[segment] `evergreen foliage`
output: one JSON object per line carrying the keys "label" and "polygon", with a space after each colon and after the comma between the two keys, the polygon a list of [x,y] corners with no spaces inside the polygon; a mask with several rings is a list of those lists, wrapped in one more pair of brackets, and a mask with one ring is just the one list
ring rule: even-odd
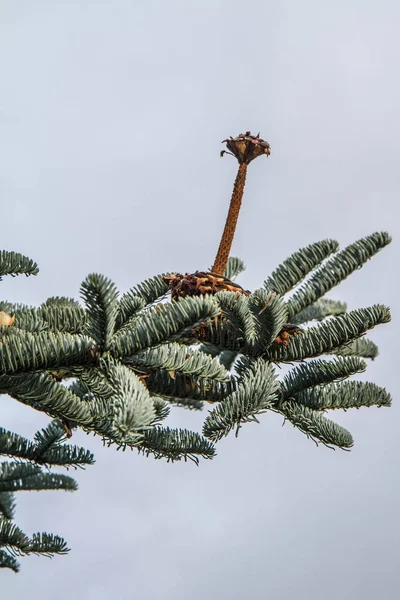
{"label": "evergreen foliage", "polygon": [[[226,291],[168,301],[168,288],[161,275],[146,280],[120,297],[114,283],[100,275],[90,274],[82,284],[83,306],[68,298],[52,298],[38,308],[15,306],[15,320],[11,326],[2,326],[0,349],[0,391],[22,402],[70,424],[101,435],[105,443],[172,460],[214,456],[213,442],[268,409],[278,411],[305,433],[325,443],[347,448],[351,443],[317,412],[331,406],[347,408],[364,405],[390,405],[390,397],[378,387],[345,387],[342,380],[365,370],[367,364],[360,358],[374,358],[378,352],[374,343],[362,337],[368,330],[390,320],[389,308],[379,305],[347,312],[344,304],[321,297],[390,241],[388,234],[376,233],[353,244],[339,253],[337,242],[330,240],[318,242],[292,254],[265,282],[264,286],[250,294]],[[218,404],[207,416],[202,435],[162,426],[173,405],[200,410],[205,401]],[[274,364],[302,362],[278,382]],[[240,260],[230,258],[224,275],[233,277],[245,268]],[[56,453],[54,449],[36,457],[38,464],[50,464]],[[332,389],[341,391],[343,399],[332,400]],[[3,274],[10,263],[9,253],[4,253]],[[323,355],[332,355],[338,358],[306,361]],[[28,272],[32,271],[32,260],[18,263],[25,264]],[[25,458],[32,457],[32,449],[25,447]],[[71,449],[68,461],[79,460]],[[293,326],[318,321],[303,329]]]}
{"label": "evergreen foliage", "polygon": [[[347,379],[366,370],[366,359],[375,359],[378,347],[363,335],[373,327],[391,321],[388,307],[379,305],[348,311],[345,304],[324,296],[391,241],[387,233],[374,233],[339,251],[336,240],[323,240],[295,252],[271,273],[261,288],[249,293],[231,281],[245,269],[241,259],[222,260],[231,244],[244,186],[247,166],[256,156],[270,154],[269,144],[247,132],[227,141],[230,151],[239,159],[239,172],[232,197],[234,220],[223,234],[222,255],[217,254],[214,273],[175,274],[159,275],[142,282],[120,296],[114,282],[98,274],[88,275],[81,287],[82,304],[68,298],[51,297],[39,307],[0,302],[0,392],[55,419],[31,441],[0,428],[0,453],[13,459],[0,465],[0,566],[19,570],[15,555],[36,553],[50,556],[68,551],[64,539],[45,533],[28,536],[13,523],[16,490],[77,489],[71,477],[42,471],[50,466],[80,467],[93,463],[93,456],[84,449],[62,444],[76,427],[101,436],[105,444],[172,462],[214,458],[216,442],[225,436],[268,411],[276,412],[317,443],[348,450],[354,445],[351,434],[325,416],[325,410],[390,406],[391,398],[386,390],[368,382]],[[202,434],[166,424],[175,406],[200,411],[206,402],[214,405],[204,420]],[[0,252],[0,275],[37,275],[37,264],[18,253]],[[277,365],[299,362],[280,378]],[[175,282],[175,296],[167,282]]]}
{"label": "evergreen foliage", "polygon": [[0,567],[9,568],[18,573],[19,564],[15,557],[19,555],[39,554],[50,557],[68,552],[67,544],[63,538],[46,532],[33,534],[30,538],[13,522],[15,514],[15,493],[20,491],[39,490],[57,490],[74,491],[78,488],[75,480],[69,476],[42,470],[43,466],[48,467],[58,465],[75,468],[93,464],[94,460],[93,455],[82,448],[64,444],[65,436],[65,430],[63,425],[59,420],[54,420],[44,429],[36,433],[33,442],[19,435],[0,428],[0,455],[7,456],[15,460],[0,462]]}

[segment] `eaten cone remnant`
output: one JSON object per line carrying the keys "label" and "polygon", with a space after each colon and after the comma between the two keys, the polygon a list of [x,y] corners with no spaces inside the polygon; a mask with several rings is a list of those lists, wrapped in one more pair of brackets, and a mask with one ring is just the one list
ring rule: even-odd
{"label": "eaten cone remnant", "polygon": [[236,137],[224,140],[228,149],[221,152],[221,156],[226,153],[236,156],[239,163],[239,170],[235,182],[229,210],[219,249],[211,272],[197,271],[191,274],[182,275],[178,273],[164,277],[164,281],[170,286],[173,301],[188,296],[212,294],[222,291],[233,291],[239,294],[249,295],[250,293],[228,279],[224,275],[235,231],[245,183],[247,166],[254,159],[262,155],[270,156],[270,147],[269,143],[261,139],[259,135],[253,137],[249,131]]}
{"label": "eaten cone remnant", "polygon": [[243,289],[242,287],[223,276],[208,272],[196,271],[195,273],[183,275],[178,273],[163,277],[163,280],[171,287],[171,295],[173,300],[189,296],[196,296],[208,294],[214,294],[223,291],[232,291],[238,294],[243,294],[250,295],[250,292]]}
{"label": "eaten cone remnant", "polygon": [[[224,141],[229,149],[221,151],[221,157],[226,153],[235,156],[239,163],[239,169],[235,180],[233,192],[223,234],[221,240],[216,258],[211,272],[196,271],[195,273],[182,275],[178,273],[172,274],[163,278],[166,283],[170,286],[172,299],[177,300],[189,296],[198,296],[225,291],[235,292],[239,295],[241,294],[250,295],[250,293],[228,279],[224,275],[234,236],[242,199],[246,178],[247,167],[251,161],[262,155],[270,156],[270,144],[259,137],[261,135],[253,136],[249,131],[234,138],[230,137]],[[300,333],[302,329],[287,323],[275,340],[276,343],[286,345],[290,336]],[[196,334],[199,339],[205,338],[207,333],[207,325],[203,325],[197,330]]]}
{"label": "eaten cone remnant", "polygon": [[259,156],[263,155],[270,156],[270,147],[269,143],[261,139],[259,135],[253,137],[249,131],[244,134],[241,134],[235,138],[231,138],[224,140],[228,149],[221,152],[221,157],[226,153],[235,156],[239,163],[239,167],[231,199],[229,210],[219,248],[213,265],[212,272],[221,275],[225,272],[226,265],[228,260],[235,232],[246,180],[247,167],[249,163]]}

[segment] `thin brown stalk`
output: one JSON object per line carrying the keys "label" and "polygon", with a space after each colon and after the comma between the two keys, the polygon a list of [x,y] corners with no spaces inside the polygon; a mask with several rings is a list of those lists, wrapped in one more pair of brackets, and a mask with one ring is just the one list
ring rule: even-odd
{"label": "thin brown stalk", "polygon": [[247,163],[240,163],[235,181],[229,209],[218,251],[212,269],[212,273],[219,275],[223,275],[226,267],[235,233],[238,217],[242,201],[243,193],[246,180],[247,167]]}

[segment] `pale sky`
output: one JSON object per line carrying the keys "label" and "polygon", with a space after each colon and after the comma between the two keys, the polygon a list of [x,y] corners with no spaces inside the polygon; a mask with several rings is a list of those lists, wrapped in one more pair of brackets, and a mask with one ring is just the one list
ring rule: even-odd
{"label": "pale sky", "polygon": [[[15,521],[28,533],[45,530],[64,536],[72,550],[67,557],[21,559],[21,574],[2,571],[1,597],[21,600],[30,597],[46,600],[130,598],[185,600],[263,598],[274,600],[350,600],[397,599],[399,595],[399,403],[396,392],[399,234],[400,84],[400,4],[394,0],[282,1],[102,1],[0,1],[0,174],[2,221],[2,248],[26,253],[40,264],[38,278],[6,278],[1,284],[1,298],[35,305],[54,295],[79,298],[79,286],[89,272],[99,272],[113,279],[122,292],[157,272],[206,270],[214,260],[237,166],[232,156],[219,157],[222,139],[248,129],[272,143],[271,157],[252,163],[232,255],[242,257],[248,268],[238,281],[247,289],[255,289],[280,262],[296,249],[325,237],[337,238],[342,246],[377,230],[389,230],[395,241],[329,295],[355,308],[383,302],[392,308],[393,322],[371,332],[381,354],[361,378],[385,386],[393,395],[393,407],[334,413],[333,418],[353,432],[356,447],[349,453],[318,447],[275,414],[262,415],[261,423],[244,425],[237,440],[232,436],[219,443],[214,461],[172,464],[102,447],[100,439],[76,432],[71,440],[94,451],[97,463],[77,475],[79,492],[20,493]],[[0,425],[30,437],[49,418],[3,395]],[[168,424],[199,429],[205,415],[174,409]]]}

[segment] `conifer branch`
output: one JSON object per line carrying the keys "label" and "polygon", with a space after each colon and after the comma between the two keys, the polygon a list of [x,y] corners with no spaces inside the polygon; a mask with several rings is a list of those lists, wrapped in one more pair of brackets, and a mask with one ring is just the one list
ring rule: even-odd
{"label": "conifer branch", "polygon": [[255,317],[250,309],[248,299],[244,294],[238,295],[234,292],[218,292],[215,297],[221,309],[223,318],[228,320],[228,325],[231,330],[232,337],[244,340],[240,344],[251,346],[255,343],[257,331],[257,326]]}
{"label": "conifer branch", "polygon": [[139,379],[125,366],[116,364],[110,365],[109,374],[111,383],[114,390],[114,395],[112,405],[112,419],[109,431],[107,435],[118,444],[137,445],[143,438],[144,431],[150,428],[156,418],[156,414],[153,402],[147,389]]}
{"label": "conifer branch", "polygon": [[181,404],[192,408],[201,408],[202,404],[197,401],[204,400],[213,402],[222,400],[226,395],[232,391],[234,383],[231,377],[227,382],[178,372],[172,374],[168,371],[159,370],[146,376],[146,384],[147,388],[151,394],[162,397],[171,402]]}
{"label": "conifer branch", "polygon": [[170,407],[164,399],[160,397],[156,397],[152,396],[153,405],[155,413],[155,416],[151,423],[153,425],[160,425],[162,421],[168,417],[170,413]]}
{"label": "conifer branch", "polygon": [[75,334],[83,333],[85,327],[86,315],[84,310],[81,306],[59,305],[49,304],[51,305],[41,305],[37,310],[38,315],[47,325],[49,331],[70,333]]}
{"label": "conifer branch", "polygon": [[331,384],[317,388],[307,389],[295,394],[294,398],[295,402],[311,409],[320,411],[334,409],[345,409],[375,406],[391,407],[391,396],[386,390],[370,382],[354,381],[345,381],[335,384]]}
{"label": "conifer branch", "polygon": [[14,494],[9,492],[4,491],[0,493],[0,517],[2,516],[7,519],[11,520],[14,516],[15,504],[15,499]]}
{"label": "conifer branch", "polygon": [[116,288],[112,281],[98,274],[90,274],[82,284],[81,289],[81,294],[87,307],[86,328],[86,333],[92,338],[103,351],[109,350],[115,329],[118,310],[118,296]]}
{"label": "conifer branch", "polygon": [[357,356],[363,358],[369,358],[373,360],[377,357],[378,353],[378,348],[376,344],[369,339],[365,337],[361,337],[350,342],[333,350],[332,353],[336,355],[343,356]]}
{"label": "conifer branch", "polygon": [[243,272],[246,268],[244,262],[240,259],[236,257],[229,257],[225,269],[224,276],[231,281],[234,281],[239,274]]}
{"label": "conifer branch", "polygon": [[218,359],[220,363],[224,366],[227,371],[230,371],[238,355],[236,351],[225,349],[222,348],[209,343],[203,343],[198,349],[199,351]]}
{"label": "conifer branch", "polygon": [[330,420],[324,417],[321,413],[301,405],[293,401],[287,401],[276,411],[279,412],[295,426],[308,436],[315,441],[320,442],[327,446],[336,446],[345,449],[350,449],[354,444],[352,436],[347,430]]}
{"label": "conifer branch", "polygon": [[35,333],[16,329],[9,327],[7,332],[3,332],[0,342],[0,375],[57,367],[61,368],[70,366],[89,365],[93,363],[93,355],[95,348],[93,340],[85,336],[80,336],[64,333],[42,331]]}
{"label": "conifer branch", "polygon": [[92,453],[80,447],[68,444],[61,444],[65,437],[65,430],[62,424],[58,420],[54,420],[45,428],[35,434],[34,442],[30,441],[23,437],[2,428],[0,428],[0,454],[19,459],[24,459],[42,465],[60,465],[66,467],[81,467],[94,463],[94,458]]}
{"label": "conifer branch", "polygon": [[370,258],[385,246],[390,243],[391,237],[385,232],[377,232],[367,237],[360,239],[332,257],[319,269],[310,278],[287,302],[289,319],[323,296],[331,289],[345,279],[353,272],[358,269]]}
{"label": "conifer branch", "polygon": [[212,459],[215,455],[215,449],[212,443],[197,433],[183,429],[173,429],[156,427],[145,432],[143,440],[137,449],[141,453],[147,456],[152,453],[155,459],[165,458],[170,462],[192,460],[195,464],[199,464],[199,457],[206,459]]}
{"label": "conifer branch", "polygon": [[271,408],[277,397],[278,383],[272,365],[261,359],[253,362],[249,371],[239,384],[237,389],[227,397],[211,411],[205,420],[203,427],[203,435],[214,442],[218,441],[236,427],[238,432],[242,423],[253,421],[258,422],[256,416]]}
{"label": "conifer branch", "polygon": [[218,305],[212,296],[203,297],[189,297],[170,304],[160,304],[150,309],[135,323],[135,327],[121,330],[114,335],[111,348],[112,355],[118,358],[129,357],[136,353],[160,343],[180,338],[194,330],[206,321],[218,315]]}
{"label": "conifer branch", "polygon": [[358,358],[338,358],[332,361],[320,360],[314,360],[300,365],[290,371],[282,380],[280,387],[281,396],[283,400],[295,395],[297,400],[297,394],[305,390],[328,383],[337,382],[357,373],[365,371],[367,365],[364,361]]}
{"label": "conifer branch", "polygon": [[17,312],[15,315],[15,320],[14,327],[7,333],[12,334],[19,334],[19,330],[25,330],[34,333],[48,330],[48,325],[39,315],[35,309],[30,310],[32,311]]}
{"label": "conifer branch", "polygon": [[4,462],[0,464],[0,492],[15,492],[21,490],[57,490],[62,489],[68,491],[74,491],[78,488],[74,479],[65,475],[50,473],[44,473],[39,466],[25,463],[12,463]]}
{"label": "conifer branch", "polygon": [[255,316],[257,321],[257,341],[255,345],[256,353],[260,353],[268,349],[278,335],[287,319],[286,305],[281,297],[273,292],[268,293],[265,289],[259,289],[252,293],[248,301],[251,310]]}
{"label": "conifer branch", "polygon": [[146,304],[146,299],[141,296],[137,295],[130,291],[122,295],[119,301],[118,312],[116,322],[116,329],[118,330],[122,327],[130,324],[133,319],[137,318],[141,311],[145,308]]}
{"label": "conifer branch", "polygon": [[265,280],[264,285],[267,292],[275,292],[283,296],[291,290],[330,255],[338,249],[339,245],[336,240],[326,239],[307,246],[294,253],[287,259]]}
{"label": "conifer branch", "polygon": [[229,381],[229,375],[227,371],[217,358],[202,355],[198,351],[176,343],[168,343],[163,345],[148,349],[142,353],[135,354],[128,363],[132,366],[139,368],[141,367],[148,371],[156,369],[162,369],[168,371],[174,375],[176,372],[223,381]]}
{"label": "conifer branch", "polygon": [[0,250],[0,277],[6,275],[16,276],[21,274],[30,275],[37,275],[39,271],[38,265],[32,260],[22,254],[10,251]]}
{"label": "conifer branch", "polygon": [[5,551],[0,549],[0,568],[8,568],[12,570],[17,573],[18,571],[19,573],[19,564],[17,560],[12,556],[11,556],[6,552]]}
{"label": "conifer branch", "polygon": [[268,351],[269,361],[288,362],[314,357],[331,352],[357,338],[368,330],[380,323],[386,323],[390,321],[390,313],[387,307],[380,305],[376,305],[369,308],[355,310],[322,323],[305,331],[300,335],[290,337],[287,346],[283,345],[273,344]]}
{"label": "conifer branch", "polygon": [[107,376],[107,372],[109,368],[109,363],[102,358],[99,362],[99,366],[82,371],[78,380],[74,382],[70,388],[71,390],[82,398],[88,399],[93,395],[103,399],[107,402],[113,398],[114,390],[110,381]]}
{"label": "conifer branch", "polygon": [[8,550],[12,555],[33,554],[40,554],[51,558],[55,554],[64,554],[69,551],[65,541],[60,537],[52,534],[42,533],[34,533],[31,539],[18,527],[11,522],[0,518],[0,545]]}
{"label": "conifer branch", "polygon": [[321,298],[319,300],[307,307],[299,313],[291,317],[291,323],[299,325],[314,320],[320,321],[329,316],[337,316],[345,313],[347,308],[346,303],[338,301]]}
{"label": "conifer branch", "polygon": [[62,417],[78,424],[83,427],[90,427],[94,425],[94,403],[89,403],[78,396],[69,389],[61,385],[49,374],[36,372],[37,373],[26,373],[14,376],[7,376],[0,378],[0,388],[8,393],[17,400],[34,408],[45,412],[51,416],[58,418]]}
{"label": "conifer branch", "polygon": [[141,298],[144,302],[145,306],[149,306],[157,302],[159,302],[165,297],[169,290],[168,284],[163,279],[170,274],[164,273],[166,274],[157,275],[142,282],[121,297],[121,301],[123,305],[128,296]]}

